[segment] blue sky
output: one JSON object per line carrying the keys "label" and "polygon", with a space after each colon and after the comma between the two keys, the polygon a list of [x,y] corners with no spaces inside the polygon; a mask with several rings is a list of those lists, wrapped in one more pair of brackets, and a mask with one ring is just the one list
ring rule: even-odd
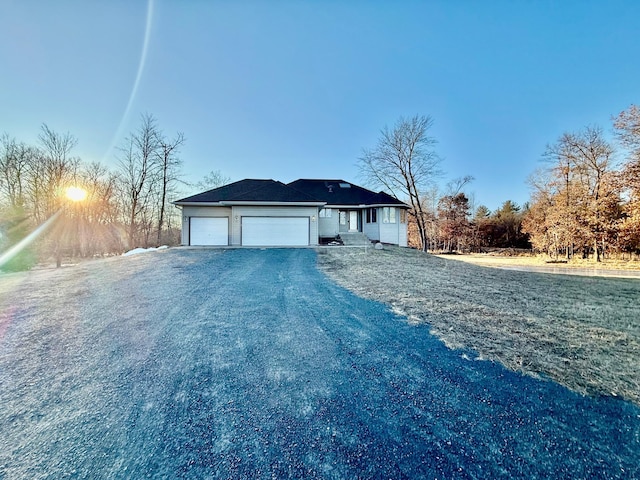
{"label": "blue sky", "polygon": [[43,122],[56,131],[73,133],[79,140],[75,153],[86,161],[100,161],[114,168],[117,145],[138,125],[141,113],[152,113],[168,137],[181,130],[187,139],[181,152],[186,180],[196,181],[215,169],[234,180],[245,178],[272,178],[286,182],[299,178],[341,178],[358,183],[357,160],[364,148],[374,147],[381,128],[402,116],[429,115],[434,118],[433,132],[445,174],[440,183],[468,174],[476,178],[468,188],[476,205],[484,204],[495,210],[508,198],[522,205],[529,198],[528,175],[539,166],[543,150],[563,133],[596,124],[611,132],[611,116],[640,101],[640,2],[632,1],[251,1],[68,1],[3,0],[0,4],[0,113],[0,131],[34,144]]}

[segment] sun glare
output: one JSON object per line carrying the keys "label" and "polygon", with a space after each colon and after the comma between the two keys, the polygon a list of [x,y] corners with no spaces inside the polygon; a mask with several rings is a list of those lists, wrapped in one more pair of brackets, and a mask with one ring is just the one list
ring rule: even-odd
{"label": "sun glare", "polygon": [[87,196],[87,191],[82,188],[73,186],[67,188],[65,194],[68,199],[75,202],[83,201]]}

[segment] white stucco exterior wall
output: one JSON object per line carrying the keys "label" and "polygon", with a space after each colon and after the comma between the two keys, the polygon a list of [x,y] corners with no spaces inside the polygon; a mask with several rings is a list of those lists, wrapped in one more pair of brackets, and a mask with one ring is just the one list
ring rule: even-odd
{"label": "white stucco exterior wall", "polygon": [[375,241],[380,241],[379,218],[378,214],[376,214],[378,220],[374,223],[366,223],[366,209],[363,213],[364,220],[363,227],[363,232],[370,240]]}
{"label": "white stucco exterior wall", "polygon": [[382,217],[379,212],[378,216],[379,224],[379,230],[380,234],[379,241],[385,243],[390,243],[405,247],[407,246],[407,222],[401,222],[401,213],[402,209],[396,207],[395,223],[382,223]]}
{"label": "white stucco exterior wall", "polygon": [[318,217],[318,232],[320,237],[334,237],[338,235],[339,229],[339,213],[338,209],[332,208],[330,217]]}

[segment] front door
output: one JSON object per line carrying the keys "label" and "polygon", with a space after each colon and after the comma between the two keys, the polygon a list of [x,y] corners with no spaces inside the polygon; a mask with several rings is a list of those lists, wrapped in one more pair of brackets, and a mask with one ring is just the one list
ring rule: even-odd
{"label": "front door", "polygon": [[357,232],[358,230],[358,213],[359,212],[351,210],[353,211],[349,211],[349,231],[352,232]]}

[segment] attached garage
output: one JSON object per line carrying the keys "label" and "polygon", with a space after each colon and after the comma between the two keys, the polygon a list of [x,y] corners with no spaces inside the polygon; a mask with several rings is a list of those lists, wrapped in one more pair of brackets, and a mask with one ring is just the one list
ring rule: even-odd
{"label": "attached garage", "polygon": [[229,244],[229,219],[226,217],[190,217],[189,222],[189,245],[198,246],[225,246]]}
{"label": "attached garage", "polygon": [[308,246],[310,243],[310,217],[263,217],[243,216],[241,223],[241,244],[245,246]]}

